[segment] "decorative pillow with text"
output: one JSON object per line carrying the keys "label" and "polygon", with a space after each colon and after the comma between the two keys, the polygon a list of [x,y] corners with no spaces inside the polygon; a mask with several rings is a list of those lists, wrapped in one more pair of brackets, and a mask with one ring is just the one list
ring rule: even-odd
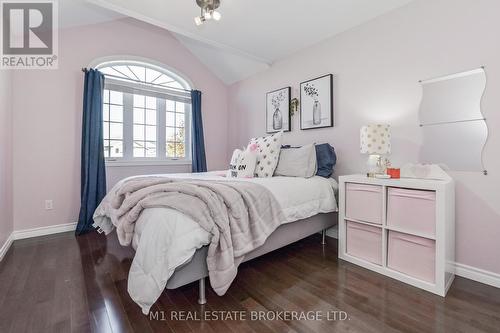
{"label": "decorative pillow with text", "polygon": [[257,160],[257,155],[256,146],[250,146],[245,150],[236,149],[233,153],[230,164],[230,167],[227,174],[227,178],[253,178]]}

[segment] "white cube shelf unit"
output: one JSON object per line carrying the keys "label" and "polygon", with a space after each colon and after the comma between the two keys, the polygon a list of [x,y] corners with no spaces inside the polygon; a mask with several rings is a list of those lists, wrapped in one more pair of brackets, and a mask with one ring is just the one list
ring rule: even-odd
{"label": "white cube shelf unit", "polygon": [[453,180],[435,180],[403,178],[399,179],[381,179],[368,177],[362,175],[339,176],[339,258],[441,296],[445,296],[454,279],[455,231],[455,193]]}

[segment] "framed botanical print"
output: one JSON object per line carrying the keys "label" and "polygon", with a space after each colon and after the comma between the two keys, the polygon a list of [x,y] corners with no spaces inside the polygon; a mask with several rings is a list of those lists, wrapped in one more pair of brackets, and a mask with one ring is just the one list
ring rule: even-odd
{"label": "framed botanical print", "polygon": [[300,117],[301,129],[305,130],[309,129],[329,127],[333,127],[333,75],[331,74],[330,74],[303,82],[300,85]]}
{"label": "framed botanical print", "polygon": [[284,88],[269,92],[266,95],[266,129],[267,133],[272,133],[282,131],[290,131],[291,127],[290,105],[291,91],[291,87]]}

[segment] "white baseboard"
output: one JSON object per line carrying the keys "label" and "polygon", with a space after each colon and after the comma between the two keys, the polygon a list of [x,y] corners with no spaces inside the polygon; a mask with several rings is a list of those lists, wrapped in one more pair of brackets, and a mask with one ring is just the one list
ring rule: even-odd
{"label": "white baseboard", "polygon": [[11,233],[8,238],[7,238],[5,242],[0,249],[0,261],[2,261],[5,255],[9,249],[12,244],[13,240],[13,237]]}
{"label": "white baseboard", "polygon": [[455,263],[455,273],[456,275],[485,284],[495,287],[500,288],[500,274],[495,273],[477,268],[459,263]]}
{"label": "white baseboard", "polygon": [[14,240],[18,240],[36,237],[54,234],[60,233],[64,232],[75,231],[77,223],[71,223],[42,227],[20,230],[13,231],[9,236],[3,245],[0,249],[0,261],[2,261],[5,255],[9,249],[12,244]]}
{"label": "white baseboard", "polygon": [[33,228],[31,229],[17,230],[12,233],[13,240],[17,240],[29,238],[42,236],[60,233],[64,232],[75,231],[77,223],[71,223],[55,225],[45,227]]}

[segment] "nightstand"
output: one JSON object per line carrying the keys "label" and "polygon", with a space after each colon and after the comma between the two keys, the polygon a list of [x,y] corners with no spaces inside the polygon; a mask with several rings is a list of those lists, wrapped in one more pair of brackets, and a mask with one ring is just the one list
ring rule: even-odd
{"label": "nightstand", "polygon": [[455,219],[455,201],[454,184],[453,180],[401,179],[384,179],[370,178],[362,175],[339,176],[339,258],[441,296],[445,296],[454,279]]}

